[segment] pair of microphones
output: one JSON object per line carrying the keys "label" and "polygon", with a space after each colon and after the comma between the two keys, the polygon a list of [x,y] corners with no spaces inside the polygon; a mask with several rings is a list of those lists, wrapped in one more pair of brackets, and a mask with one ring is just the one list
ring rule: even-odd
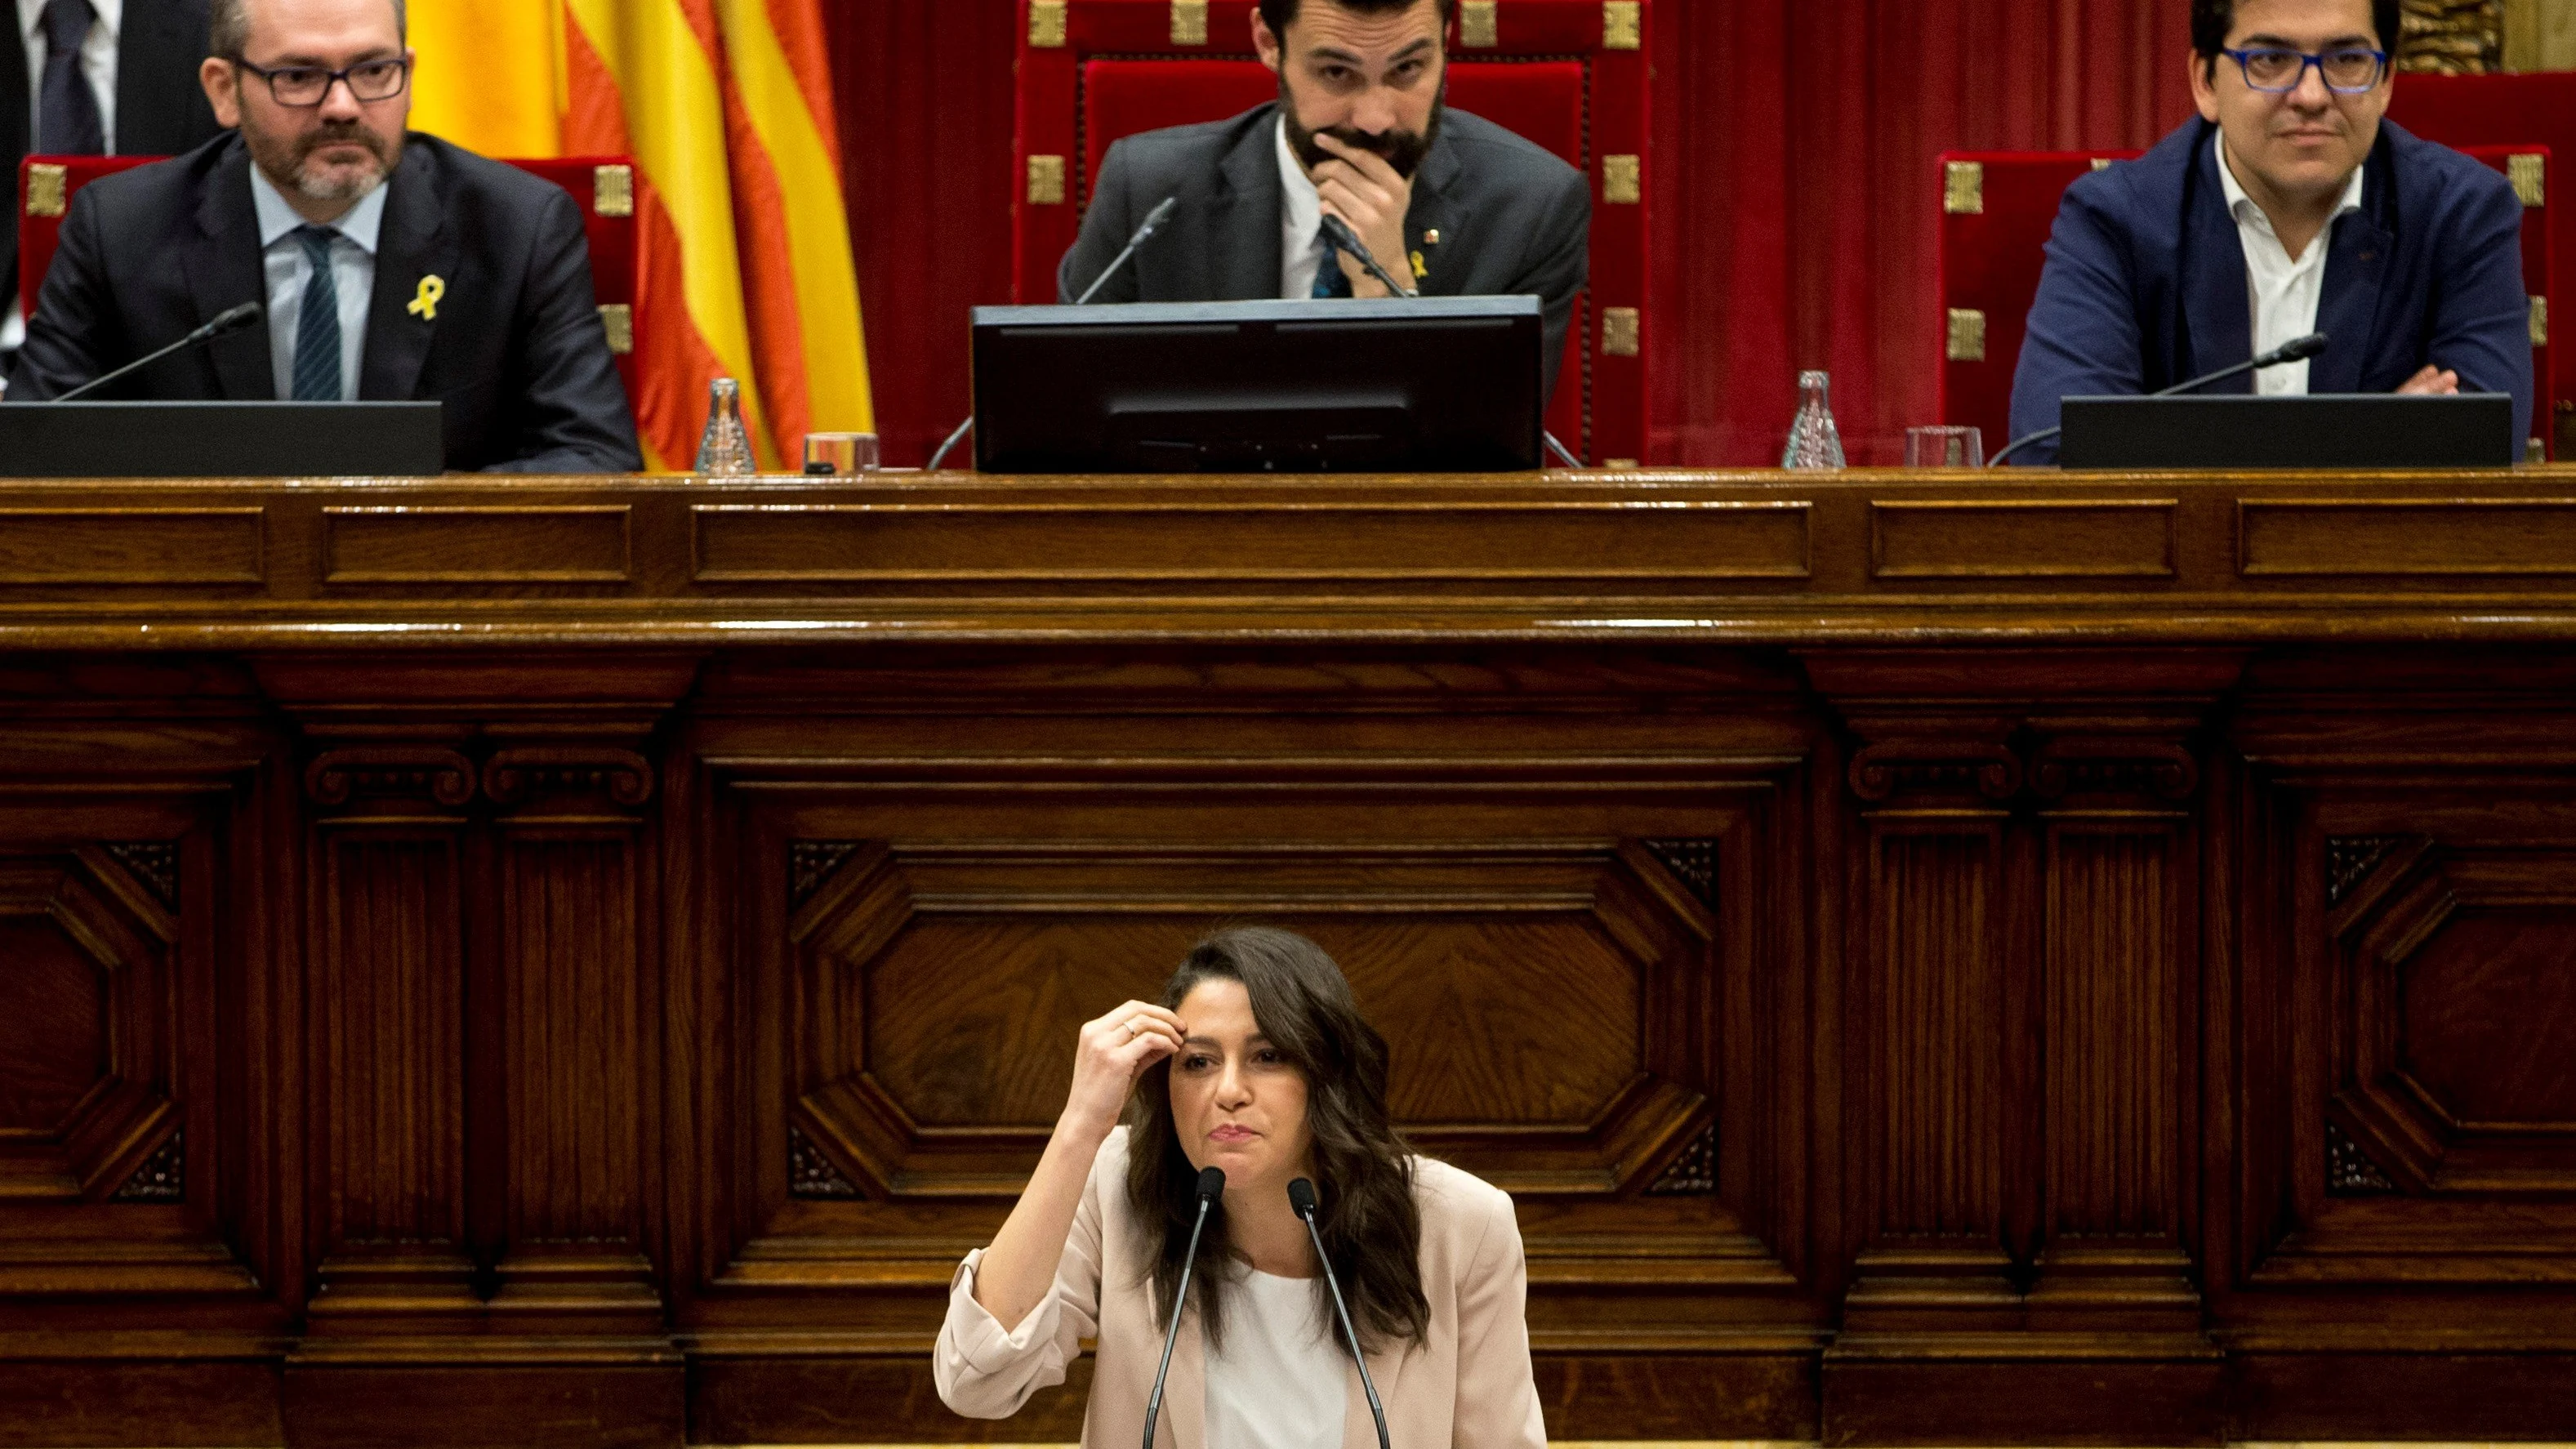
{"label": "pair of microphones", "polygon": [[[1157,1421],[1198,1246],[1210,1210],[1222,1197],[1226,1180],[1223,1170],[1212,1166],[1200,1171],[1196,1189],[1196,1214],[1167,1324],[1166,1339],[1149,1401],[1143,1431],[1142,1449],[1153,1449]],[[1385,1413],[1368,1371],[1345,1299],[1322,1240],[1316,1218],[1318,1203],[1312,1182],[1301,1176],[1288,1184],[1287,1192],[1293,1211],[1307,1227],[1343,1329],[1347,1347],[1357,1367],[1375,1423],[1380,1449],[1391,1449]]]}

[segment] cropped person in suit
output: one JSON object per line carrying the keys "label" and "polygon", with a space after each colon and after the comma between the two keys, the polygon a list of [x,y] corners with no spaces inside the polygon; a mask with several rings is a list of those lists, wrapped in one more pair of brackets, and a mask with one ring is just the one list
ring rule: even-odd
{"label": "cropped person in suit", "polygon": [[[13,199],[21,163],[28,154],[165,156],[193,149],[221,131],[195,76],[206,49],[208,14],[205,0],[14,0],[21,44],[0,59],[0,186]],[[0,283],[8,298],[0,310],[0,376],[25,336],[17,270],[17,219],[14,212],[0,228]]]}
{"label": "cropped person in suit", "polygon": [[[2147,394],[2242,361],[2315,331],[2330,337],[2323,355],[2209,389],[2270,394],[2472,391],[2512,395],[2518,437],[2527,436],[2534,405],[2529,307],[2521,270],[2522,205],[2502,175],[2387,122],[2399,0],[2194,0],[2191,85],[2201,113],[2143,157],[2076,180],[2064,196],[2017,372],[2011,428],[2017,438],[2056,426],[2065,396]],[[2054,447],[2036,447],[2029,461],[2050,461]]]}
{"label": "cropped person in suit", "polygon": [[1316,1219],[1397,1445],[1535,1449],[1546,1441],[1525,1325],[1526,1269],[1514,1209],[1507,1195],[1454,1167],[1409,1154],[1388,1120],[1386,1042],[1361,1016],[1339,967],[1314,943],[1283,931],[1247,927],[1219,933],[1191,951],[1155,1005],[1131,1001],[1082,1028],[1070,1097],[1026,1190],[992,1244],[965,1257],[934,1352],[934,1377],[945,1404],[975,1418],[1009,1417],[1038,1389],[1061,1383],[1086,1338],[1098,1343],[1083,1442],[1090,1449],[1139,1444],[1189,1238],[1201,1169],[1223,1170],[1223,1199],[1207,1216],[1165,1388],[1156,1444],[1231,1449],[1331,1449],[1377,1443],[1371,1413],[1304,1223],[1289,1206],[1288,1183],[1309,1178],[1322,1203]]}
{"label": "cropped person in suit", "polygon": [[1077,300],[1156,204],[1176,195],[1181,203],[1167,228],[1095,300],[1114,302],[1384,297],[1386,288],[1327,240],[1320,226],[1325,213],[1342,217],[1389,272],[1411,272],[1424,295],[1537,295],[1545,308],[1545,389],[1553,390],[1575,297],[1587,282],[1591,191],[1584,175],[1541,147],[1481,118],[1447,107],[1445,38],[1456,0],[1261,0],[1251,23],[1256,50],[1280,80],[1280,98],[1231,120],[1146,133],[1114,143],[1103,162],[1080,237],[1059,268],[1061,300]]}
{"label": "cropped person in suit", "polygon": [[199,79],[219,121],[239,131],[172,160],[96,181],[75,198],[22,355],[12,401],[49,399],[172,342],[241,302],[264,303],[268,322],[153,366],[110,391],[116,397],[169,400],[438,400],[444,404],[445,459],[450,469],[545,472],[637,471],[642,465],[631,413],[596,307],[581,213],[563,189],[406,128],[410,66],[402,0],[213,0],[211,47]]}

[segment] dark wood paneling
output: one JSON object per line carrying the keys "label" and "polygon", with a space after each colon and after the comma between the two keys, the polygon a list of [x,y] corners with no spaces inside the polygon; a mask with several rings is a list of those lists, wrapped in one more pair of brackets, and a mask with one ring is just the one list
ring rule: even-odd
{"label": "dark wood paneling", "polygon": [[1223,921],[1275,920],[1323,940],[1395,1047],[1394,1105],[1415,1141],[1516,1193],[1540,1389],[1558,1437],[2072,1444],[2557,1433],[2576,1390],[2576,993],[2576,580],[2496,520],[2545,541],[2557,474],[2379,480],[2289,477],[2030,481],[2001,496],[1933,477],[1344,479],[423,482],[0,486],[0,517],[78,506],[61,573],[0,576],[0,1386],[0,1443],[615,1444],[1064,1440],[1079,1432],[1082,1376],[1008,1423],[967,1423],[936,1405],[925,1358],[957,1259],[1002,1220],[1063,1094],[1073,1024],[1157,984],[1193,936]]}

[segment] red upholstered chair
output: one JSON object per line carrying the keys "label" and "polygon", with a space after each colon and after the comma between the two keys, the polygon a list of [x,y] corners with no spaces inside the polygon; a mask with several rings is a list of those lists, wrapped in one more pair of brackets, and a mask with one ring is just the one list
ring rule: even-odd
{"label": "red upholstered chair", "polygon": [[[2044,249],[2064,191],[2078,176],[2139,153],[2018,153],[1947,153],[1940,158],[1945,180],[1937,259],[1946,318],[1939,407],[1944,422],[1981,427],[1990,456],[2008,441],[2011,390],[2028,318],[2045,260]],[[2515,180],[2526,204],[2523,244],[2526,283],[2533,295],[2534,374],[2544,406],[2560,397],[2556,355],[2549,343],[2549,300],[2555,293],[2557,236],[2533,178],[2547,168],[2546,146],[2462,146],[2463,151]],[[2401,94],[2420,78],[2408,77]]]}
{"label": "red upholstered chair", "polygon": [[[1590,288],[1578,303],[1548,427],[1589,462],[1631,466],[1644,455],[1647,432],[1643,299],[1648,270],[1645,200],[1649,97],[1643,42],[1650,4],[1636,0],[1464,0],[1452,46],[1450,102],[1542,144],[1594,178]],[[1077,236],[1091,181],[1112,142],[1144,130],[1226,118],[1277,96],[1277,81],[1250,53],[1251,0],[1022,0],[1014,223],[1015,301],[1054,302],[1058,264]]]}
{"label": "red upholstered chair", "polygon": [[[2478,148],[2501,148],[2509,152],[2576,155],[2576,73],[2450,77],[2409,74],[2397,80],[2390,109],[2391,118],[2420,136],[2479,154]],[[2545,430],[2554,458],[2576,457],[2576,348],[2562,354],[2553,351],[2552,371],[2542,374],[2541,394],[2552,424]],[[2576,279],[2576,226],[2551,229],[2549,280]],[[2545,159],[2512,173],[2527,205],[2547,210],[2549,168]],[[2543,274],[2526,261],[2526,280],[2538,293]]]}
{"label": "red upholstered chair", "polygon": [[2139,153],[2107,151],[2095,153],[1948,153],[1939,158],[1945,185],[1936,256],[1946,320],[1938,412],[1945,423],[1980,427],[1989,457],[2007,445],[2013,376],[2045,259],[2044,248],[2066,187],[2083,174]]}
{"label": "red upholstered chair", "polygon": [[[566,189],[583,210],[597,298],[612,349],[632,397],[635,384],[635,316],[639,275],[635,216],[636,178],[627,158],[568,158],[551,160],[521,160],[508,163]],[[71,198],[89,182],[161,158],[32,156],[22,164],[19,178],[20,294],[28,316],[33,315]]]}

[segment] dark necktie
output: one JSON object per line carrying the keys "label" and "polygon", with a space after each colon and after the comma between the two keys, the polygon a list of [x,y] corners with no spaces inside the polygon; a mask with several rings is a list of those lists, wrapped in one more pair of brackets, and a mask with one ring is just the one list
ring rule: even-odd
{"label": "dark necktie", "polygon": [[340,314],[332,261],[333,230],[307,225],[292,234],[306,253],[309,274],[302,294],[292,376],[293,402],[343,402],[342,341]]}
{"label": "dark necktie", "polygon": [[95,93],[82,68],[80,51],[96,18],[89,0],[50,0],[42,19],[47,41],[47,56],[42,75],[36,153],[56,155],[97,155],[105,152],[104,128]]}
{"label": "dark necktie", "polygon": [[1340,264],[1341,251],[1328,230],[1319,233],[1324,249],[1324,256],[1311,291],[1311,297],[1318,299],[1350,299],[1354,295],[1351,283]]}

